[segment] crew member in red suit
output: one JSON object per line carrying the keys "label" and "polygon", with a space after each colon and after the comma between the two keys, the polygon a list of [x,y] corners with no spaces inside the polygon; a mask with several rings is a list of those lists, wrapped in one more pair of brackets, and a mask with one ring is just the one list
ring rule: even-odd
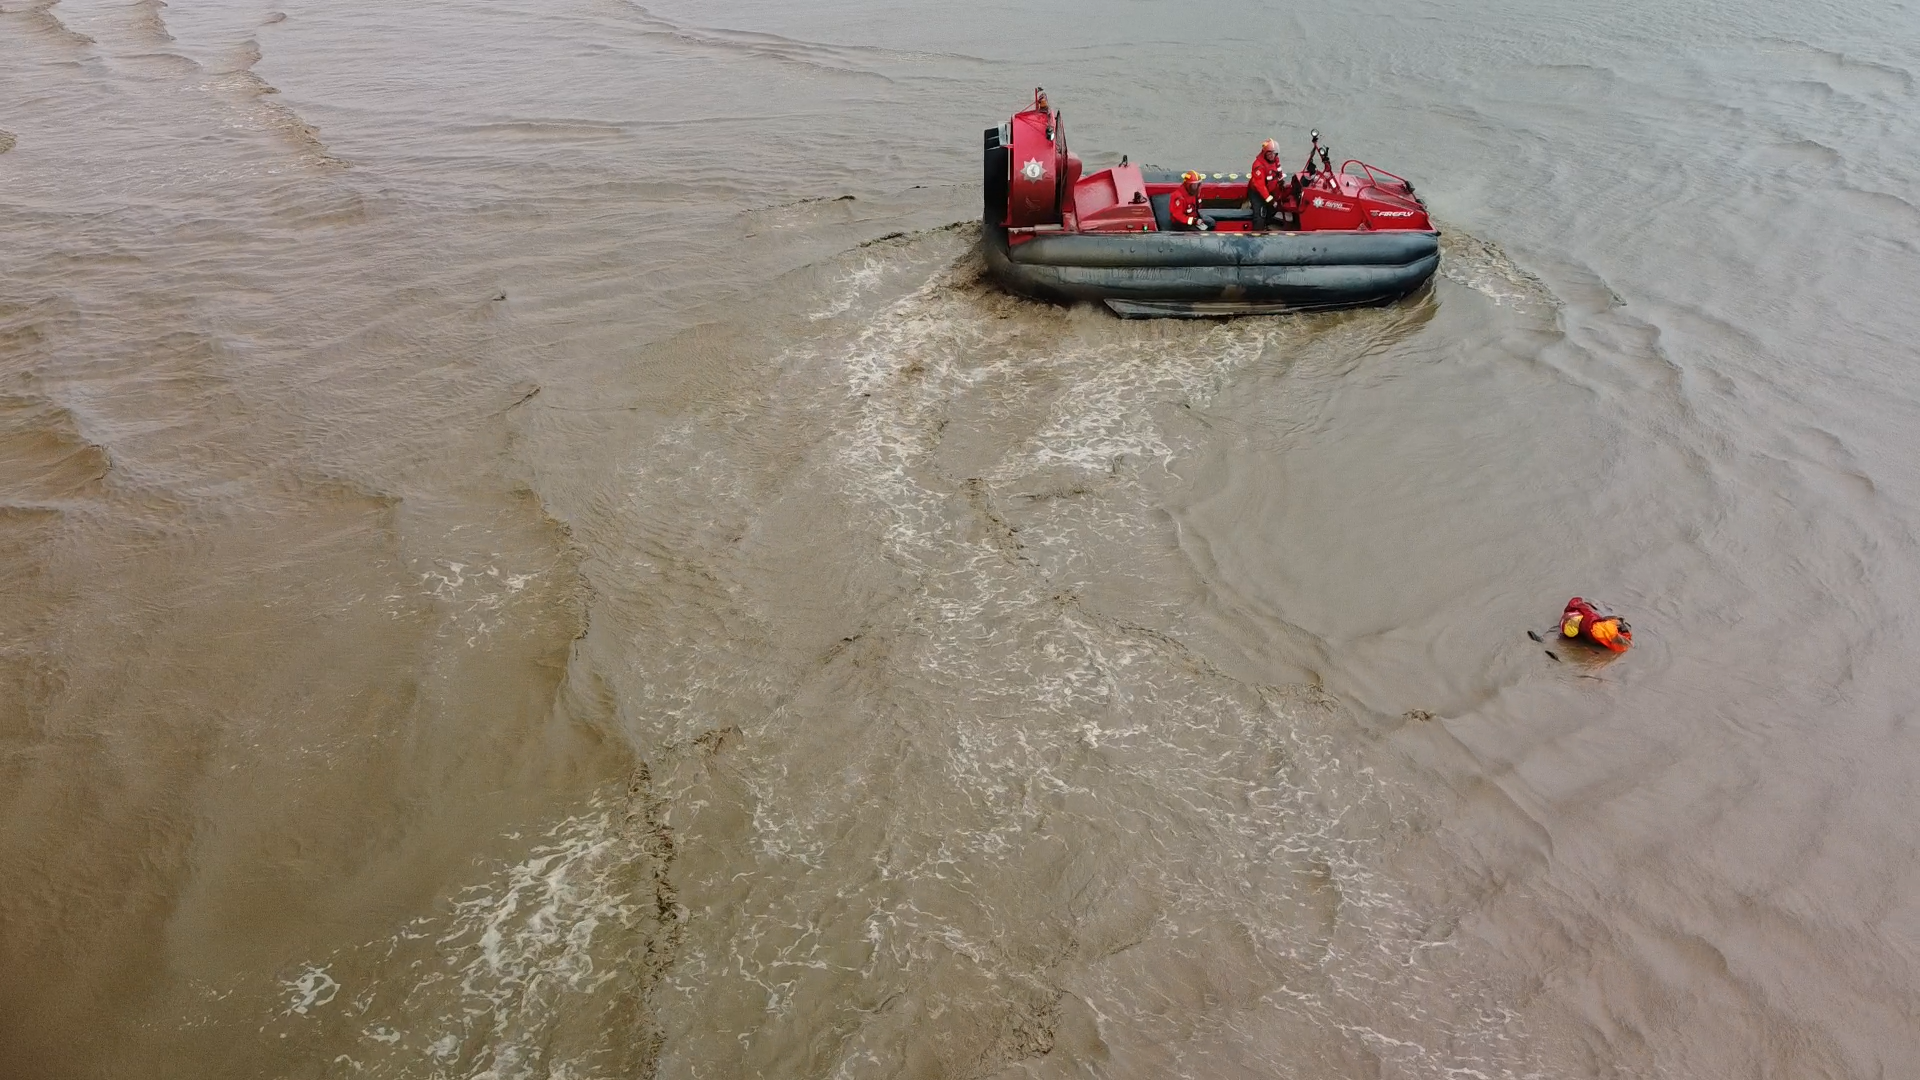
{"label": "crew member in red suit", "polygon": [[1289,194],[1287,173],[1280,161],[1277,144],[1271,139],[1266,139],[1249,169],[1248,196],[1252,211],[1251,227],[1257,231],[1284,226],[1287,222],[1290,210],[1284,204]]}
{"label": "crew member in red suit", "polygon": [[1182,175],[1182,187],[1172,192],[1169,198],[1169,217],[1172,230],[1210,232],[1215,225],[1200,209],[1201,174],[1189,171]]}

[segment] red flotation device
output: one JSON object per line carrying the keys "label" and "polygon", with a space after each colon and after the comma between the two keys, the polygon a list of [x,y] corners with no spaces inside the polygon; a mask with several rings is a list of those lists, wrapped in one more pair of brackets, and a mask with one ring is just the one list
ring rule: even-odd
{"label": "red flotation device", "polygon": [[1625,620],[1576,596],[1567,603],[1561,622],[1561,634],[1567,638],[1577,638],[1617,653],[1628,651],[1632,644],[1632,630]]}

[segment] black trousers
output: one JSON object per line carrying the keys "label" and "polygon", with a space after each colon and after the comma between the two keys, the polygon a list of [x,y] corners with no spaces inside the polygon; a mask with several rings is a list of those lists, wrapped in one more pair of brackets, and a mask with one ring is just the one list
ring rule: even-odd
{"label": "black trousers", "polygon": [[1262,197],[1250,188],[1248,192],[1248,198],[1251,211],[1250,226],[1255,231],[1263,231],[1272,227],[1270,223],[1273,213],[1272,209]]}
{"label": "black trousers", "polygon": [[1249,196],[1251,207],[1251,226],[1253,230],[1260,231],[1286,227],[1288,214],[1270,205],[1263,199],[1250,191]]}

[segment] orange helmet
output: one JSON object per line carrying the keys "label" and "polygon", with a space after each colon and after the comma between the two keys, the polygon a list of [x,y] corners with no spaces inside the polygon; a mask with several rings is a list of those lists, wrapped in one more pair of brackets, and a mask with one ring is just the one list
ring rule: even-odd
{"label": "orange helmet", "polygon": [[1261,147],[1262,154],[1270,159],[1278,158],[1278,149],[1276,141],[1271,138],[1267,138],[1263,143]]}
{"label": "orange helmet", "polygon": [[1187,171],[1182,175],[1181,180],[1183,185],[1189,187],[1197,186],[1201,182],[1203,178],[1200,173],[1192,171]]}

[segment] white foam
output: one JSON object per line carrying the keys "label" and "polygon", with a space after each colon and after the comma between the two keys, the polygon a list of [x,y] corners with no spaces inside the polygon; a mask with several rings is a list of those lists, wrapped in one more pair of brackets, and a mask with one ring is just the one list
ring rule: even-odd
{"label": "white foam", "polygon": [[517,861],[497,866],[486,878],[461,892],[442,914],[415,919],[392,936],[308,967],[286,984],[291,1002],[284,1015],[305,1017],[334,1001],[341,987],[329,972],[345,964],[376,969],[371,991],[352,1002],[359,1036],[351,1062],[358,1073],[385,1078],[432,1076],[470,1080],[613,1080],[619,1069],[598,1059],[607,1055],[606,1033],[589,1028],[583,1034],[574,1017],[603,1012],[623,996],[616,979],[635,977],[617,962],[653,929],[634,887],[645,880],[633,868],[646,860],[610,809],[597,808],[557,823]]}
{"label": "white foam", "polygon": [[[505,573],[497,566],[475,567],[460,561],[439,560],[432,567],[418,572],[418,578],[425,592],[449,618],[451,632],[464,637],[467,646],[477,647],[508,622],[507,605],[532,582],[541,576],[541,572]],[[385,598],[391,616],[397,618],[413,609],[415,598],[393,593]]]}
{"label": "white foam", "polygon": [[308,968],[295,978],[286,984],[292,996],[287,1013],[304,1016],[314,1009],[328,1004],[334,1000],[340,989],[339,983],[329,975],[325,967],[314,966]]}
{"label": "white foam", "polygon": [[859,265],[851,268],[837,278],[833,287],[836,294],[826,307],[809,314],[808,319],[816,322],[832,318],[852,310],[864,295],[878,286],[882,279],[886,264],[877,259],[867,258]]}

